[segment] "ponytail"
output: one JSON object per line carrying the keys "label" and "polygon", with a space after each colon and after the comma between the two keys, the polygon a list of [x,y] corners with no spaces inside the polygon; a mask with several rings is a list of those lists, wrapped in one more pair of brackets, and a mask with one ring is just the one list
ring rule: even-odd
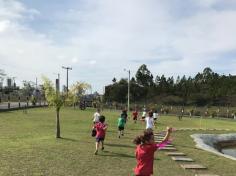
{"label": "ponytail", "polygon": [[141,136],[137,136],[133,141],[134,144],[138,145],[142,143],[143,141],[143,136],[139,135]]}
{"label": "ponytail", "polygon": [[137,136],[133,141],[133,143],[137,145],[142,144],[144,144],[148,142],[152,139],[153,139],[153,134],[154,136],[152,129],[146,129],[143,133],[143,135]]}

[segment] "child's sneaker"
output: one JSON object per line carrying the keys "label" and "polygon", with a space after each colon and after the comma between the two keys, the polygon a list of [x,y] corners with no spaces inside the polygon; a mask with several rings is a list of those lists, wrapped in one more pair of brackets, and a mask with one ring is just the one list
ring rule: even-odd
{"label": "child's sneaker", "polygon": [[99,150],[95,150],[94,154],[97,155],[98,151]]}
{"label": "child's sneaker", "polygon": [[102,147],[101,150],[104,150],[104,147]]}
{"label": "child's sneaker", "polygon": [[120,138],[120,135],[117,137]]}

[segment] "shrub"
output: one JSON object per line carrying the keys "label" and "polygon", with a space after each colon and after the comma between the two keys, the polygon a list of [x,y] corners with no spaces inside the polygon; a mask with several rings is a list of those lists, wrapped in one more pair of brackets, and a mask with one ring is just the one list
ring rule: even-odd
{"label": "shrub", "polygon": [[213,118],[217,117],[217,112],[216,111],[212,111],[211,114],[212,119]]}
{"label": "shrub", "polygon": [[201,116],[201,112],[199,111],[195,111],[194,114],[194,116]]}

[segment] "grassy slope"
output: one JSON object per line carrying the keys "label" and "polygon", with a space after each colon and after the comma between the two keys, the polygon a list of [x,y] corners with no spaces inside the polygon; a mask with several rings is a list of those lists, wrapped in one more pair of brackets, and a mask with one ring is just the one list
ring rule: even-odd
{"label": "grassy slope", "polygon": [[[117,130],[116,123],[119,112],[113,112],[107,111],[103,113],[107,118],[109,125],[104,152],[99,151],[99,155],[94,156],[94,138],[90,137],[90,132],[93,110],[84,111],[69,109],[62,109],[61,114],[61,130],[63,139],[55,139],[55,113],[53,109],[38,109],[30,110],[28,114],[24,114],[20,111],[4,113],[0,113],[0,175],[83,175],[90,176],[94,175],[99,176],[115,176],[128,175],[132,173],[132,169],[135,165],[134,151],[135,147],[132,143],[133,138],[137,135],[141,133],[145,125],[141,123],[135,124],[128,122],[126,133],[124,138],[120,139],[117,138]],[[198,162],[208,167],[210,172],[225,176],[233,176],[236,172],[235,161],[223,158],[198,149],[194,149],[194,143],[189,135],[196,132],[176,132],[173,134],[175,139],[174,144],[179,150],[187,154]],[[236,130],[236,122],[219,120],[205,119],[200,123],[200,119],[192,119],[184,118],[183,121],[178,121],[176,117],[168,117],[164,116],[161,120],[156,131],[164,129],[168,124],[177,127],[194,127],[213,128],[224,128]],[[181,176],[193,176],[195,172],[189,171],[184,171],[177,163],[173,161],[162,152],[157,152],[154,169],[154,175],[161,176]]]}

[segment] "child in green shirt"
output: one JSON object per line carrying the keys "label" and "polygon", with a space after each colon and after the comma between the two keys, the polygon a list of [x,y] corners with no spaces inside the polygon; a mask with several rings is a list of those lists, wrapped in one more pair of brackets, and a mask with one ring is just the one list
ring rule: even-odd
{"label": "child in green shirt", "polygon": [[124,133],[124,129],[126,121],[125,120],[121,115],[118,119],[118,135],[119,139],[122,134],[123,137]]}

